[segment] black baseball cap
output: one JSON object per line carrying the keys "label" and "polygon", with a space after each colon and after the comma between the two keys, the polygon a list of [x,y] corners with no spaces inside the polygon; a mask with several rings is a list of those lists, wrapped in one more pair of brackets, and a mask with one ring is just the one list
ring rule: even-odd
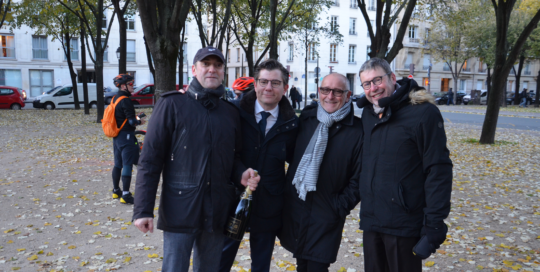
{"label": "black baseball cap", "polygon": [[222,63],[226,63],[224,61],[224,57],[222,53],[219,49],[216,48],[211,46],[207,46],[207,47],[199,49],[196,54],[194,58],[193,63],[194,64],[199,61],[209,56],[215,56],[219,58],[222,62]]}

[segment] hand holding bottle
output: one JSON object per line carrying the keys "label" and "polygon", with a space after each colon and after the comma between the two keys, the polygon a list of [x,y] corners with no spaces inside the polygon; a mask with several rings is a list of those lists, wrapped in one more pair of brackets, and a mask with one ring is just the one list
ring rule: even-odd
{"label": "hand holding bottle", "polygon": [[242,174],[241,183],[242,185],[247,187],[248,186],[249,186],[251,191],[255,191],[258,184],[260,180],[260,176],[256,173],[256,171],[251,168],[249,168]]}

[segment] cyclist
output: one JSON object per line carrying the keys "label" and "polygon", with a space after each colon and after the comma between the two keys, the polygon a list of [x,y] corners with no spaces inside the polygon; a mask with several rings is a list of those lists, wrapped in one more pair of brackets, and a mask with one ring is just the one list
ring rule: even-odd
{"label": "cyclist", "polygon": [[[128,74],[120,74],[113,79],[115,86],[119,88],[119,93],[112,98],[111,104],[122,96],[128,97],[118,102],[115,109],[115,117],[118,127],[123,125],[117,137],[113,137],[114,161],[114,166],[112,171],[113,187],[113,199],[119,199],[122,204],[134,204],[134,199],[129,190],[132,177],[132,166],[137,164],[139,157],[139,148],[137,139],[134,134],[136,126],[145,124],[144,118],[140,119],[136,116],[135,110],[132,102],[129,98],[134,90],[133,86],[134,82],[134,78]],[[122,191],[119,186],[120,178],[122,181]]]}
{"label": "cyclist", "polygon": [[242,96],[249,91],[254,90],[254,78],[252,77],[240,77],[234,81],[232,87],[236,96],[233,100],[241,100]]}

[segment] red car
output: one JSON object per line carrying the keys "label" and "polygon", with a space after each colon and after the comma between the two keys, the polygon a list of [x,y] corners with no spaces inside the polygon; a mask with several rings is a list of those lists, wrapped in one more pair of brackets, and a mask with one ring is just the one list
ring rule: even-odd
{"label": "red car", "polygon": [[[153,105],[154,101],[153,99],[155,90],[154,84],[143,84],[137,87],[137,88],[132,95],[131,99],[132,99],[134,105]],[[183,85],[183,89],[187,89],[188,85]],[[179,90],[179,86],[178,83],[176,86],[176,90]]]}
{"label": "red car", "polygon": [[0,86],[0,108],[9,109],[7,108],[16,109],[20,109],[25,106],[24,100],[23,91],[22,89],[16,87],[4,86]]}

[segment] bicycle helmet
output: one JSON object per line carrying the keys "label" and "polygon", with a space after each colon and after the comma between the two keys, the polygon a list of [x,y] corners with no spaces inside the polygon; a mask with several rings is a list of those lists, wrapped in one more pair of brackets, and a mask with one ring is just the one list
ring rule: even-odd
{"label": "bicycle helmet", "polygon": [[316,94],[312,93],[308,96],[312,99],[316,98]]}
{"label": "bicycle helmet", "polygon": [[115,87],[121,88],[120,87],[121,85],[125,85],[129,82],[134,80],[134,79],[131,75],[127,74],[120,74],[113,79]]}
{"label": "bicycle helmet", "polygon": [[234,90],[242,91],[242,92],[253,89],[254,87],[254,81],[255,81],[253,77],[241,77],[237,79],[236,79],[233,84],[232,87]]}

